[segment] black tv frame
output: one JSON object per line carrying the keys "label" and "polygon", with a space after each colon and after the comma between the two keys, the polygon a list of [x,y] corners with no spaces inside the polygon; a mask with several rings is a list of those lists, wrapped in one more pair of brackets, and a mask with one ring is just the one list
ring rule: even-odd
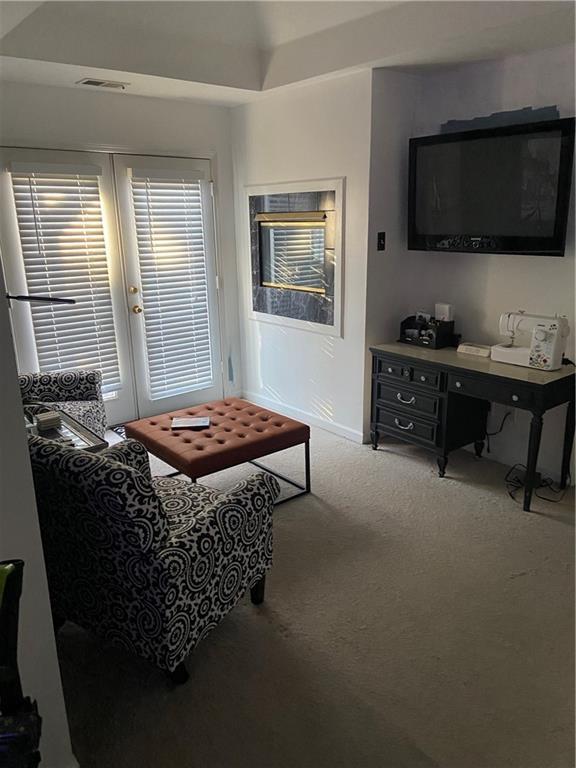
{"label": "black tv frame", "polygon": [[[564,257],[571,190],[575,118],[563,118],[555,120],[518,124],[487,129],[478,129],[409,139],[408,250],[455,252],[494,253]],[[425,235],[417,232],[415,218],[417,167],[417,151],[420,146],[435,144],[451,143],[500,136],[519,135],[529,133],[543,133],[561,130],[561,146],[559,166],[558,191],[554,235],[550,237],[529,237],[497,236],[487,233],[481,236],[462,233],[447,233],[440,235]]]}

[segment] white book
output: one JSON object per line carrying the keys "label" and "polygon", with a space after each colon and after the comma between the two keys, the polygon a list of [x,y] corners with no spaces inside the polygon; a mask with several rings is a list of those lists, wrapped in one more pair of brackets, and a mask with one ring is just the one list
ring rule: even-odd
{"label": "white book", "polygon": [[204,429],[210,427],[210,417],[172,417],[171,429]]}

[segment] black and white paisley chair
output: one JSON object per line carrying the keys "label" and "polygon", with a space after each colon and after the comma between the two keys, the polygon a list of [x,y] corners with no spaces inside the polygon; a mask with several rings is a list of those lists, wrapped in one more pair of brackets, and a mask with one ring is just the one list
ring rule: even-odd
{"label": "black and white paisley chair", "polygon": [[146,449],[137,441],[127,440],[96,454],[72,448],[32,435],[29,443],[53,612],[57,627],[65,618],[147,659],[169,674],[174,682],[185,682],[188,676],[183,660],[250,589],[253,603],[263,601],[265,573],[272,565],[272,510],[280,489],[276,479],[265,473],[254,474],[226,493],[176,478],[152,478]]}
{"label": "black and white paisley chair", "polygon": [[106,430],[106,417],[101,388],[101,373],[97,370],[70,370],[60,372],[23,374],[19,376],[21,396],[24,406],[48,405],[66,413],[102,438]]}

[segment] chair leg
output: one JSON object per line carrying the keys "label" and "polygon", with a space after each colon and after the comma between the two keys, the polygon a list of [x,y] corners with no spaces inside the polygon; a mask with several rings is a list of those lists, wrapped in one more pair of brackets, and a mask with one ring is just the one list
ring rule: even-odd
{"label": "chair leg", "polygon": [[168,672],[168,677],[171,682],[176,685],[181,685],[186,683],[189,679],[189,674],[187,670],[184,662],[181,662],[172,672]]}
{"label": "chair leg", "polygon": [[265,590],[265,576],[262,576],[258,582],[250,588],[251,597],[251,601],[254,605],[258,605],[262,604],[264,600]]}

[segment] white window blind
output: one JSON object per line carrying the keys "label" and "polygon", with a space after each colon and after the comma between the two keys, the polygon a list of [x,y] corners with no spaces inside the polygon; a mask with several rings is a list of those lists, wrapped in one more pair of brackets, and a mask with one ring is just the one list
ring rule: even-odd
{"label": "white window blind", "polygon": [[150,395],[153,400],[196,389],[210,387],[213,382],[213,374],[208,297],[208,282],[201,188],[199,181],[144,176],[133,169],[131,181],[144,314],[145,338]]}
{"label": "white window blind", "polygon": [[323,292],[325,288],[325,245],[324,226],[276,226],[270,227],[270,282],[280,286],[293,286],[297,288],[313,290]]}
{"label": "white window blind", "polygon": [[12,172],[12,180],[25,272],[29,293],[76,299],[76,305],[55,305],[31,304],[32,321],[40,370],[49,372],[77,368],[98,368],[103,375],[103,392],[112,392],[120,389],[120,376],[108,270],[98,175],[87,172],[65,173],[45,173],[41,169],[36,172]]}

